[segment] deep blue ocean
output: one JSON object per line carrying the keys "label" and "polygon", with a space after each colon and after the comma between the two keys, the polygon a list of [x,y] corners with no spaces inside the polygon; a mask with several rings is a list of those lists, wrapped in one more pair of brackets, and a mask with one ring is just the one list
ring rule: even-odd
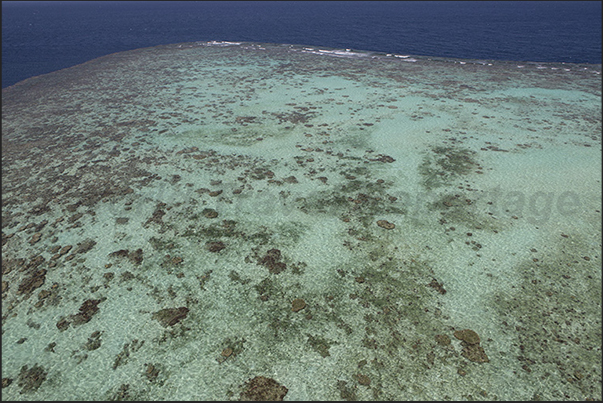
{"label": "deep blue ocean", "polygon": [[103,55],[138,48],[172,43],[215,40],[297,44],[414,55],[457,58],[601,64],[601,1],[484,1],[350,2],[269,2],[257,1],[231,2],[37,2],[2,2],[2,88],[6,87],[29,77],[76,65]]}

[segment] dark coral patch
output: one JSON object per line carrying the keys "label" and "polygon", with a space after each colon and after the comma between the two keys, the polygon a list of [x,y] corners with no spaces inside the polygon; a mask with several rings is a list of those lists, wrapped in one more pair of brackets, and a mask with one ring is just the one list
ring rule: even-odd
{"label": "dark coral patch", "polygon": [[93,315],[94,315],[99,311],[98,304],[106,299],[92,300],[86,300],[81,306],[77,314],[72,316],[72,323],[75,325],[86,323],[90,321]]}
{"label": "dark coral patch", "polygon": [[44,284],[45,280],[45,275],[47,271],[45,269],[41,269],[32,273],[32,274],[24,279],[18,287],[17,294],[29,294],[36,289],[40,287]]}
{"label": "dark coral patch", "polygon": [[64,331],[72,324],[75,326],[83,324],[89,322],[94,315],[99,311],[98,304],[99,304],[108,298],[104,297],[97,300],[87,300],[82,303],[77,314],[71,315],[67,318],[63,318],[58,321],[56,325],[59,330]]}
{"label": "dark coral patch", "polygon": [[468,329],[454,331],[454,335],[457,339],[462,340],[461,344],[463,348],[461,355],[471,361],[480,363],[489,362],[489,359],[484,350],[480,345],[480,338],[476,332],[472,330]]}
{"label": "dark coral patch", "polygon": [[139,265],[142,263],[143,259],[143,250],[140,248],[135,251],[131,252],[130,253],[128,249],[123,249],[110,253],[109,256],[112,257],[127,258],[133,263],[131,264]]}
{"label": "dark coral patch", "polygon": [[462,330],[458,330],[454,332],[454,336],[458,339],[463,341],[471,345],[480,343],[480,339],[478,335],[475,331],[469,329],[466,329]]}
{"label": "dark coral patch", "polygon": [[189,309],[185,307],[181,307],[177,308],[169,308],[163,309],[157,312],[152,315],[153,319],[158,320],[161,325],[165,327],[172,326],[185,319],[189,311]]}
{"label": "dark coral patch", "polygon": [[302,299],[296,299],[292,301],[292,310],[293,312],[297,312],[305,308],[306,306],[306,304],[304,300]]}
{"label": "dark coral patch", "polygon": [[267,251],[266,255],[259,259],[258,264],[262,265],[268,268],[270,272],[274,274],[278,274],[285,270],[287,266],[284,262],[280,262],[281,258],[281,253],[279,249],[274,248]]}
{"label": "dark coral patch", "polygon": [[31,392],[35,392],[41,385],[45,381],[47,376],[47,372],[41,367],[36,364],[29,370],[27,365],[23,366],[19,375],[18,384],[22,388],[21,393]]}
{"label": "dark coral patch", "polygon": [[245,401],[282,401],[289,390],[271,378],[267,378],[262,376],[256,376],[256,377],[245,383],[244,389],[240,395],[240,400]]}
{"label": "dark coral patch", "polygon": [[443,284],[444,283],[438,283],[436,279],[432,279],[432,280],[428,285],[428,286],[433,288],[439,293],[443,295],[446,294],[447,291],[444,289]]}
{"label": "dark coral patch", "polygon": [[226,246],[223,242],[219,241],[215,242],[209,242],[205,245],[207,245],[207,249],[211,252],[218,252],[225,248]]}

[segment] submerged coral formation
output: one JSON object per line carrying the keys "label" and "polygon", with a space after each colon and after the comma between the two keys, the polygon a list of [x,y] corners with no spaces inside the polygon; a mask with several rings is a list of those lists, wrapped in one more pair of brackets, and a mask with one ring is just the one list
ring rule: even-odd
{"label": "submerged coral formation", "polygon": [[274,379],[261,376],[257,376],[247,382],[246,382],[244,390],[240,393],[240,401],[282,401],[288,392],[287,388],[281,385],[276,381]]}
{"label": "submerged coral formation", "polygon": [[601,398],[601,193],[600,188],[601,66],[476,61],[415,57],[259,43],[194,42],[128,51],[28,80],[3,90],[2,205],[2,351],[3,399],[58,400],[401,400],[580,400]]}

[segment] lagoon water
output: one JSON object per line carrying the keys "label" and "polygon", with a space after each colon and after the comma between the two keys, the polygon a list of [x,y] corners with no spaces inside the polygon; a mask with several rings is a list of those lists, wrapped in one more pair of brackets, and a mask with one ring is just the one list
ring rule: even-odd
{"label": "lagoon water", "polygon": [[436,58],[287,45],[211,41],[158,46],[109,55],[3,89],[2,171],[3,217],[2,348],[3,400],[162,400],[283,398],[287,400],[453,400],[601,399],[601,65],[513,62]]}

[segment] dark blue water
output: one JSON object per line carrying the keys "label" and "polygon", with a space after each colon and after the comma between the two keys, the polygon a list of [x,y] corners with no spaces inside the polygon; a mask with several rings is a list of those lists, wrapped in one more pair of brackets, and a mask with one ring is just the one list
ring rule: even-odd
{"label": "dark blue water", "polygon": [[300,44],[404,54],[461,58],[546,62],[601,63],[601,1],[535,2],[480,1],[458,2],[442,1],[398,2],[219,2],[14,2],[2,2],[2,88],[27,78],[78,64],[106,54],[143,47],[182,42],[218,40]]}

